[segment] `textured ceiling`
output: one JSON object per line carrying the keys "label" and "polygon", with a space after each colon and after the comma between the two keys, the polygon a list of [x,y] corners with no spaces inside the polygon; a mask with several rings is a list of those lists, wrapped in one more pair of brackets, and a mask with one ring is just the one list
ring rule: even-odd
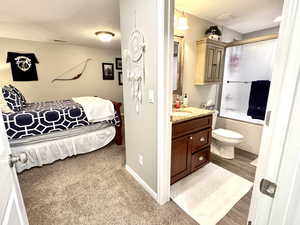
{"label": "textured ceiling", "polygon": [[[96,47],[120,49],[119,0],[25,0],[14,0],[12,1],[5,1],[5,4],[1,4],[0,11],[0,37],[29,40],[51,42],[56,39],[67,41],[68,43]],[[277,16],[281,14],[283,0],[176,0],[176,9],[184,10],[194,15],[228,27],[241,33],[246,33],[279,25],[272,21]],[[93,33],[100,30],[107,30],[116,33],[114,40],[110,43],[101,43]]]}
{"label": "textured ceiling", "polygon": [[208,20],[217,24],[226,26],[232,29],[241,33],[247,33],[268,28],[274,27],[279,25],[279,23],[274,23],[273,19],[282,14],[281,13],[283,4],[283,0],[175,0],[177,9],[186,11],[187,12],[198,17]]}
{"label": "textured ceiling", "polygon": [[[5,4],[1,4],[0,11],[0,37],[29,40],[50,42],[56,39],[64,40],[69,43],[89,46],[119,49],[120,47],[119,3],[119,0],[39,0],[14,0],[12,1],[5,1]],[[110,43],[101,43],[94,34],[97,30],[107,30],[116,33],[114,40]]]}

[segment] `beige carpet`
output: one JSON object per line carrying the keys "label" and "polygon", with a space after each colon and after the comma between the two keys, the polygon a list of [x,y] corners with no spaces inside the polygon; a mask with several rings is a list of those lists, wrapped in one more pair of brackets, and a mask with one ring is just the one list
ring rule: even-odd
{"label": "beige carpet", "polygon": [[39,168],[34,168],[19,175],[21,187],[29,219],[30,225],[196,225],[197,223],[181,210],[177,206],[173,201],[163,206],[159,206],[139,185],[124,169],[124,158],[125,153],[122,146],[112,145],[103,149],[84,155],[82,155]]}

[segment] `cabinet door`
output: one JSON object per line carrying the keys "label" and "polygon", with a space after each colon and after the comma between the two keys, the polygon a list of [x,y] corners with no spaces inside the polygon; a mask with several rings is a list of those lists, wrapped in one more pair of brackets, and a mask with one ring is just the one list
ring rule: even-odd
{"label": "cabinet door", "polygon": [[184,136],[184,137],[173,139],[172,143],[171,162],[171,183],[173,183],[182,178],[190,173],[191,167],[191,154],[190,141],[190,137],[188,136]]}
{"label": "cabinet door", "polygon": [[222,81],[223,67],[223,61],[224,49],[222,48],[216,48],[214,54],[213,71],[213,81],[216,82],[220,82]]}
{"label": "cabinet door", "polygon": [[215,48],[211,46],[208,45],[207,47],[206,62],[206,67],[205,78],[205,82],[212,82],[214,79],[214,74],[215,70],[213,64],[214,64]]}

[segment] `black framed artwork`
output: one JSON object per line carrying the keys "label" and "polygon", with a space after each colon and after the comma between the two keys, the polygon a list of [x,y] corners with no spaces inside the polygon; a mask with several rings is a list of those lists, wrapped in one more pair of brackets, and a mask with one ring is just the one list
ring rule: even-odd
{"label": "black framed artwork", "polygon": [[117,71],[118,70],[122,70],[122,58],[116,58],[115,61]]}
{"label": "black framed artwork", "polygon": [[113,63],[102,63],[102,70],[103,76],[103,80],[114,80],[114,67]]}
{"label": "black framed artwork", "polygon": [[123,76],[122,72],[118,72],[118,78],[120,87],[121,86],[123,85]]}

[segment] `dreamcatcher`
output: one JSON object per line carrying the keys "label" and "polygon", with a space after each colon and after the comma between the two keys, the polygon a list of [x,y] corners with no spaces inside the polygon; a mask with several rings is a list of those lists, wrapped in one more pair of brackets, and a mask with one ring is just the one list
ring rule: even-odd
{"label": "dreamcatcher", "polygon": [[136,104],[136,112],[139,113],[142,102],[142,96],[143,82],[145,79],[145,69],[144,56],[145,48],[144,37],[142,33],[135,28],[135,29],[131,34],[129,38],[128,49],[124,51],[123,58],[124,58],[124,62],[126,65],[126,71],[125,71],[127,79],[131,86],[131,94]]}

